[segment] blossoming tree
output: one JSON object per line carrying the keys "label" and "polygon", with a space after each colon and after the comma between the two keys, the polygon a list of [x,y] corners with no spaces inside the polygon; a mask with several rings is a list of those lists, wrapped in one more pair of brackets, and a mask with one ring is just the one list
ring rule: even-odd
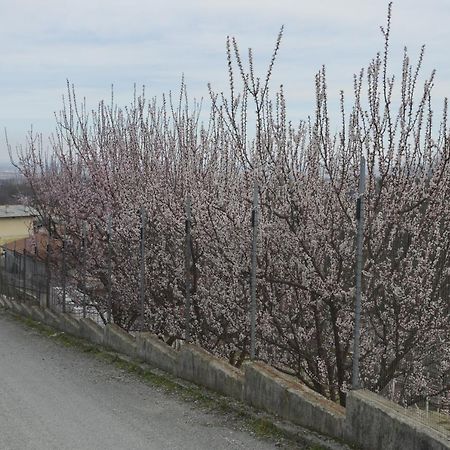
{"label": "blossoming tree", "polygon": [[[51,154],[46,156],[39,138],[30,134],[28,145],[19,154],[18,165],[34,190],[33,205],[46,217],[63,224],[52,231],[68,238],[73,276],[80,272],[81,223],[87,223],[89,252],[84,269],[107,289],[107,220],[112,217],[113,265],[112,291],[113,321],[126,328],[135,327],[139,314],[139,256],[140,208],[147,210],[145,320],[146,329],[180,339],[184,337],[184,207],[187,196],[192,199],[193,215],[190,273],[192,284],[192,338],[202,346],[239,366],[249,353],[249,282],[252,188],[257,185],[260,196],[259,243],[257,265],[257,357],[293,375],[318,392],[343,404],[351,377],[355,271],[355,196],[358,184],[360,157],[364,156],[368,164],[365,206],[361,372],[364,386],[376,391],[384,390],[393,379],[399,382],[395,397],[409,404],[428,396],[446,397],[450,387],[449,238],[450,151],[446,100],[442,110],[442,119],[436,130],[431,98],[434,73],[419,87],[423,50],[414,66],[405,50],[399,82],[389,72],[388,58],[391,11],[384,33],[385,48],[354,79],[354,95],[349,113],[342,93],[340,128],[335,134],[329,117],[325,68],[316,75],[316,109],[309,119],[294,125],[287,117],[283,87],[272,95],[268,86],[281,39],[281,31],[266,75],[261,79],[254,74],[251,51],[247,71],[235,39],[226,40],[230,83],[229,96],[210,90],[211,106],[207,122],[201,122],[199,104],[190,105],[183,82],[178,100],[171,95],[147,101],[144,92],[136,95],[126,109],[101,102],[94,112],[78,102],[71,86],[51,143]],[[105,305],[106,295],[95,298],[99,305]]]}

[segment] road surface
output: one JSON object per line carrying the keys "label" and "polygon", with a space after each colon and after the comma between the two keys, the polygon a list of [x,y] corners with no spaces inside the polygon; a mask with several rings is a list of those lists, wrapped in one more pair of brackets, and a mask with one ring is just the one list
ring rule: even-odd
{"label": "road surface", "polygon": [[5,315],[0,312],[0,449],[5,450],[119,450],[138,449],[147,450],[256,449],[260,450],[277,448],[275,441],[260,440],[247,431],[240,429],[235,420],[221,414],[203,410],[160,389],[144,383],[132,375],[75,348],[68,348]]}

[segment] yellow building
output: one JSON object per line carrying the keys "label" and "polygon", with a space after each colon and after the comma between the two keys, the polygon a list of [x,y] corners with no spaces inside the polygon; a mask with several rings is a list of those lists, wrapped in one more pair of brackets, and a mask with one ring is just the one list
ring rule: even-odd
{"label": "yellow building", "polygon": [[0,246],[10,242],[30,236],[33,232],[33,223],[37,215],[36,211],[23,205],[0,205]]}

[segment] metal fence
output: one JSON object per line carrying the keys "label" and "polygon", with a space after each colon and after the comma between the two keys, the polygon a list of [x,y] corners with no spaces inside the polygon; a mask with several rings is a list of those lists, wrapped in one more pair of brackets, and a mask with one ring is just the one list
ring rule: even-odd
{"label": "metal fence", "polygon": [[13,250],[3,246],[0,258],[0,293],[11,297],[18,298],[25,303],[47,307],[55,311],[69,313],[76,317],[87,317],[102,325],[108,321],[106,311],[101,309],[97,303],[92,301],[87,290],[83,288],[64,266],[58,267],[52,266],[49,262],[33,253],[22,251]]}

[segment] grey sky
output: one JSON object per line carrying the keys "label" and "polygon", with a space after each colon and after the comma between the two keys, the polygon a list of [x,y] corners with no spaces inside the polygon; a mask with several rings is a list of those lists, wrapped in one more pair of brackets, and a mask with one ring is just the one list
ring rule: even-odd
{"label": "grey sky", "polygon": [[[286,0],[271,1],[263,0],[168,0],[164,1],[138,0],[42,0],[0,0],[0,126],[7,129],[13,146],[25,141],[25,136],[32,123],[34,129],[47,135],[54,129],[54,112],[59,110],[67,79],[75,84],[79,97],[85,97],[91,106],[110,95],[110,85],[114,84],[116,101],[124,105],[131,100],[134,83],[146,86],[148,97],[172,90],[178,90],[182,72],[191,97],[207,97],[206,85],[209,81],[217,91],[227,88],[225,45],[226,35],[235,35],[244,53],[249,46],[253,48],[258,70],[262,73],[268,62],[278,30],[284,23],[285,32],[278,60],[274,70],[273,85],[283,83],[287,95],[289,119],[297,121],[314,111],[314,76],[322,64],[326,64],[331,100],[337,99],[340,88],[351,94],[352,75],[368,63],[383,44],[378,25],[384,25],[388,2],[384,0],[317,0],[313,2]],[[442,99],[450,94],[450,62],[448,57],[450,10],[450,0],[395,0],[393,12],[392,49],[391,70],[399,74],[403,45],[407,46],[414,61],[422,43],[427,45],[424,75],[436,67],[435,99],[440,107]],[[0,162],[8,160],[4,138],[0,138]]]}

